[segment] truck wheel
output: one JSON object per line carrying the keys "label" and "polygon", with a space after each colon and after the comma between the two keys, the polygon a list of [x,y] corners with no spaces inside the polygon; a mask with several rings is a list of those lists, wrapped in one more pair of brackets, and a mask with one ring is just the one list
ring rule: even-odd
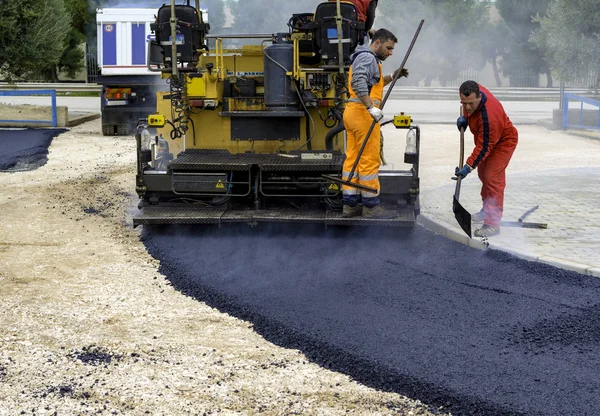
{"label": "truck wheel", "polygon": [[116,127],[116,131],[117,135],[124,136],[130,135],[129,134],[129,126],[127,125],[117,125]]}
{"label": "truck wheel", "polygon": [[115,126],[113,125],[102,125],[102,134],[105,136],[114,136],[115,132]]}

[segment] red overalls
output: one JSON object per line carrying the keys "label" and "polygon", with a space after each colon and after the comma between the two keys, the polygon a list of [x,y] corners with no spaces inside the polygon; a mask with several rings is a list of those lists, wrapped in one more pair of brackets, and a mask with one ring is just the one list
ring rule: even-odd
{"label": "red overalls", "polygon": [[504,191],[506,185],[505,176],[505,171],[518,142],[518,132],[506,114],[501,104],[486,88],[479,86],[482,97],[480,106],[473,114],[468,115],[465,110],[464,115],[468,119],[469,128],[474,136],[475,149],[466,161],[473,169],[477,168],[479,177],[482,183],[481,193],[484,215],[484,224],[497,228],[500,226],[503,211]]}
{"label": "red overalls", "polygon": [[[360,184],[378,190],[374,193],[343,185],[342,190],[345,204],[353,206],[361,199],[364,206],[370,208],[379,204],[379,192],[380,186],[378,176],[378,172],[380,165],[380,123],[375,123],[352,178],[351,182]],[[343,165],[343,180],[347,180],[358,155],[360,149],[373,122],[373,119],[352,88],[352,67],[350,67],[348,80],[349,100],[343,114],[344,123],[347,135],[346,158]],[[373,102],[374,106],[379,107],[383,96],[384,78],[381,64],[378,63],[380,78],[378,83],[372,86],[369,96]]]}

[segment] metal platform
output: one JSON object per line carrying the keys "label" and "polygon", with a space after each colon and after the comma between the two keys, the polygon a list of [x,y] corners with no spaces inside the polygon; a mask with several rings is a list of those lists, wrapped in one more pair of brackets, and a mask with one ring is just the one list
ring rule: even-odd
{"label": "metal platform", "polygon": [[134,227],[141,225],[176,224],[210,224],[233,223],[247,223],[251,225],[261,222],[284,223],[297,223],[333,225],[345,226],[349,225],[374,226],[413,227],[416,220],[414,209],[407,209],[399,211],[399,217],[392,219],[370,219],[361,217],[349,218],[342,218],[341,212],[333,211],[301,211],[292,209],[278,210],[244,210],[240,209],[234,210],[223,208],[175,207],[162,207],[146,206],[141,209],[139,214],[132,219]]}
{"label": "metal platform", "polygon": [[192,171],[205,170],[224,171],[228,170],[235,171],[249,171],[253,165],[264,171],[310,171],[337,172],[341,170],[345,156],[338,152],[333,153],[331,159],[316,159],[308,160],[301,157],[302,153],[311,154],[316,152],[294,152],[278,154],[266,154],[246,153],[232,154],[225,150],[200,150],[190,149],[181,153],[175,160],[170,163],[170,168],[175,171],[194,170]]}

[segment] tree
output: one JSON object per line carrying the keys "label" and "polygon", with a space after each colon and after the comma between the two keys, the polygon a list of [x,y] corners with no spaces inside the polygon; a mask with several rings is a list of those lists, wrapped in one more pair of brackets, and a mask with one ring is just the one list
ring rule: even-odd
{"label": "tree", "polygon": [[22,0],[18,2],[8,1],[0,2],[0,53],[0,70],[7,79],[11,80],[29,77],[39,77],[44,68],[58,65],[66,44],[66,40],[69,29],[69,17],[63,0],[47,0],[43,1],[31,0]]}
{"label": "tree", "polygon": [[562,81],[571,81],[578,77],[587,77],[593,70],[597,71],[597,86],[600,86],[600,39],[600,0],[552,0],[547,15],[543,17],[538,16],[534,19],[540,24],[539,29],[535,31],[531,39],[536,46],[545,49],[545,57]]}
{"label": "tree", "polygon": [[549,0],[496,0],[496,6],[499,13],[509,29],[509,33],[510,45],[503,54],[501,63],[504,74],[509,76],[518,74],[524,71],[530,71],[535,74],[546,73],[548,81],[548,87],[552,87],[552,79],[549,67],[544,57],[544,49],[535,45],[529,41],[532,33],[539,28],[539,22],[533,19],[537,15],[545,15],[549,4]]}
{"label": "tree", "polygon": [[318,4],[324,0],[305,0],[301,2],[283,2],[276,0],[232,0],[228,3],[234,19],[232,30],[239,33],[267,33],[288,32],[287,23],[293,14],[300,13],[314,12]]}
{"label": "tree", "polygon": [[66,9],[70,17],[70,29],[67,34],[65,41],[65,47],[60,57],[59,62],[55,65],[49,65],[41,70],[44,79],[56,82],[58,81],[58,72],[63,72],[68,78],[75,78],[79,72],[85,68],[85,53],[81,46],[86,40],[85,32],[87,23],[90,19],[90,14],[88,11],[88,2],[85,0],[64,0]]}
{"label": "tree", "polygon": [[507,53],[509,46],[509,35],[507,25],[502,21],[498,21],[496,22],[490,22],[480,39],[480,48],[483,59],[491,64],[496,82],[496,86],[502,86],[502,82],[500,76],[500,72],[498,66],[498,59]]}
{"label": "tree", "polygon": [[379,0],[375,27],[384,27],[395,33],[399,39],[396,53],[386,61],[387,66],[394,67],[399,65],[421,18],[426,20],[407,64],[407,68],[413,68],[409,80],[423,81],[428,87],[434,79],[438,79],[442,85],[457,78],[462,70],[470,68],[481,69],[485,63],[479,50],[479,39],[488,21],[487,4],[470,0],[458,1],[448,0]]}

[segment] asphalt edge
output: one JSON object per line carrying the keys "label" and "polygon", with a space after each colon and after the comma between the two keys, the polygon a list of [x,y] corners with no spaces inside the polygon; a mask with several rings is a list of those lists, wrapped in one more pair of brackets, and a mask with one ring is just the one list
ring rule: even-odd
{"label": "asphalt edge", "polygon": [[435,233],[457,242],[480,250],[493,249],[505,252],[527,261],[543,263],[556,267],[586,275],[596,277],[600,277],[600,268],[549,256],[534,256],[517,250],[513,250],[501,245],[494,243],[491,239],[486,242],[478,239],[471,238],[447,224],[420,214],[417,218],[417,224]]}

